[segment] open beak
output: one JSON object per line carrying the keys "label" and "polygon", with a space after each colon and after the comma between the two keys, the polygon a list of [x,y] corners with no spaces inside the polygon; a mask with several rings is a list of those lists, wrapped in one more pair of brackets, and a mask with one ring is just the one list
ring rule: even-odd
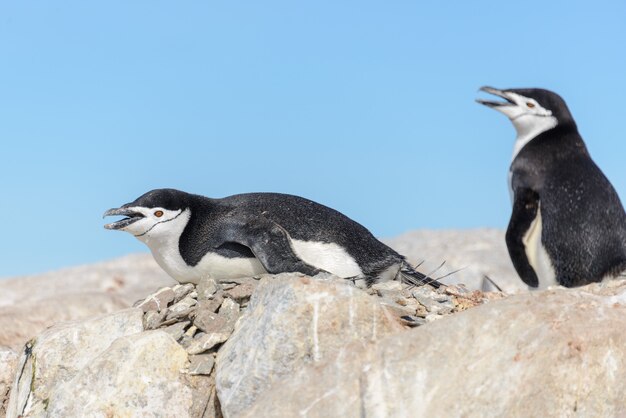
{"label": "open beak", "polygon": [[486,86],[482,86],[479,90],[499,97],[504,99],[506,101],[497,101],[480,99],[476,99],[476,103],[477,102],[486,106],[494,108],[505,106],[515,106],[516,104],[510,97],[506,91],[496,89],[492,87]]}
{"label": "open beak", "polygon": [[144,215],[131,209],[121,207],[123,208],[116,208],[107,210],[103,215],[103,218],[107,216],[125,216],[125,218],[113,223],[105,224],[104,228],[111,230],[115,230],[122,229],[143,218],[144,218]]}

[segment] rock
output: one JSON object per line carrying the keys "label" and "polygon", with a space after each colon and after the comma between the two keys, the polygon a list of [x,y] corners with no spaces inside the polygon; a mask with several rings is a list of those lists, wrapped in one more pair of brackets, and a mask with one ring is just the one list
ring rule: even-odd
{"label": "rock", "polygon": [[194,355],[190,356],[189,374],[194,375],[209,375],[213,369],[215,361],[213,354],[203,354],[201,355]]}
{"label": "rock", "polygon": [[234,326],[233,321],[229,321],[229,318],[222,314],[214,313],[207,311],[197,311],[193,321],[194,325],[205,333],[224,332],[232,333]]}
{"label": "rock", "polygon": [[15,375],[15,370],[17,365],[18,357],[17,353],[6,347],[0,347],[0,416],[5,416],[12,382]]}
{"label": "rock", "polygon": [[222,315],[227,318],[229,322],[233,323],[236,322],[240,315],[240,305],[231,299],[225,298],[218,312],[221,316]]}
{"label": "rock", "polygon": [[177,303],[182,300],[186,297],[193,291],[194,291],[195,287],[192,283],[187,283],[185,284],[180,284],[173,287],[173,290],[175,294],[174,303]]}
{"label": "rock", "polygon": [[211,300],[198,300],[197,312],[203,311],[212,312],[217,312],[224,300],[220,293],[216,293]]}
{"label": "rock", "polygon": [[72,379],[56,387],[49,398],[46,416],[59,417],[102,416],[120,416],[189,417],[192,404],[192,391],[185,383],[180,370],[186,367],[188,359],[185,351],[170,337],[159,329],[117,339],[107,350],[95,358],[75,375]]}
{"label": "rock", "polygon": [[246,299],[249,299],[253,292],[256,287],[256,283],[245,283],[235,287],[224,292],[224,296],[234,300],[235,301],[240,302]]}
{"label": "rock", "polygon": [[198,297],[197,295],[198,300],[206,300],[212,298],[215,293],[220,290],[220,286],[216,280],[212,278],[207,276],[202,278],[199,282],[197,288]]}
{"label": "rock", "polygon": [[181,300],[170,307],[166,318],[167,320],[178,319],[188,316],[193,310],[193,307],[197,304],[197,300],[189,296],[186,296]]}
{"label": "rock", "polygon": [[191,322],[189,321],[183,321],[166,327],[161,330],[165,332],[176,341],[177,341],[185,334],[185,330]]}
{"label": "rock", "polygon": [[[295,274],[283,274],[261,280],[245,313],[232,336],[219,350],[217,361],[216,387],[225,418],[238,416],[269,388],[294,373],[305,365],[320,362],[334,355],[352,340],[373,341],[403,328],[384,307],[378,303],[378,298],[356,288],[344,280],[325,275],[310,278]],[[229,299],[226,299],[219,313],[223,311]]]}
{"label": "rock", "polygon": [[60,383],[70,380],[81,370],[90,364],[94,358],[103,352],[118,338],[143,331],[141,309],[131,308],[80,322],[77,321],[59,324],[46,330],[28,343],[19,360],[18,373],[13,383],[7,416],[17,416],[19,411],[26,415],[44,410],[53,391]]}
{"label": "rock", "polygon": [[144,329],[149,330],[156,329],[163,324],[167,315],[168,311],[166,309],[161,311],[149,311],[145,313],[143,320]]}
{"label": "rock", "polygon": [[[310,418],[331,416],[352,417],[462,416],[466,417],[585,416],[626,416],[626,387],[622,384],[626,379],[626,332],[626,280],[576,289],[555,288],[547,291],[522,294],[495,301],[408,331],[391,335],[373,344],[355,342],[325,362],[296,370],[263,394],[252,407],[236,415],[243,417],[305,416]],[[224,347],[234,342],[235,335]]]}
{"label": "rock", "polygon": [[152,311],[161,311],[166,309],[169,303],[173,302],[175,298],[175,293],[170,287],[166,287],[160,289],[156,292],[147,297],[144,301],[136,306],[140,308],[145,312]]}
{"label": "rock", "polygon": [[186,348],[187,352],[190,354],[198,354],[203,353],[226,341],[230,336],[232,332],[212,332],[214,333],[203,334],[193,338],[193,339],[190,343]]}

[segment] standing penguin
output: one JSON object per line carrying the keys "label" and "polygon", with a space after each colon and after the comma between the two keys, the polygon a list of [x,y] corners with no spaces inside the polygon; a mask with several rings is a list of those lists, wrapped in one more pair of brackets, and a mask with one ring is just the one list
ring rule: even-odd
{"label": "standing penguin", "polygon": [[197,283],[205,274],[220,279],[249,276],[267,273],[297,272],[312,275],[325,271],[343,278],[363,280],[369,285],[380,280],[400,279],[416,285],[429,284],[438,287],[439,283],[414,270],[401,255],[375,238],[366,228],[337,211],[312,201],[297,196],[273,193],[253,193],[236,195],[220,199],[213,199],[172,189],[157,189],[143,195],[134,201],[119,208],[106,211],[104,216],[118,215],[127,217],[104,227],[129,232],[148,246],[159,265],[176,281]]}
{"label": "standing penguin", "polygon": [[626,269],[626,215],[616,191],[591,158],[579,133],[575,122],[565,102],[559,95],[545,89],[515,89],[501,90],[482,86],[482,91],[501,97],[505,101],[477,100],[478,102],[501,112],[511,120],[517,132],[509,175],[509,186],[513,202],[513,209],[506,235],[507,247],[514,266],[524,282],[532,288],[544,288],[550,285],[578,286],[617,276]]}

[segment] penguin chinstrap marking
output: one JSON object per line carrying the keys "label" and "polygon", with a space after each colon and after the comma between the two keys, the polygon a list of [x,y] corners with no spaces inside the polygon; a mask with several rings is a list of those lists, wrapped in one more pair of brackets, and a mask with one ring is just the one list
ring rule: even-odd
{"label": "penguin chinstrap marking", "polygon": [[250,193],[215,199],[171,189],[157,189],[143,195],[134,201],[119,208],[107,210],[103,216],[120,215],[123,219],[104,226],[109,229],[129,232],[149,247],[156,261],[171,277],[180,282],[196,283],[204,276],[209,275],[218,279],[245,277],[268,273],[299,272],[307,275],[328,272],[340,277],[364,281],[369,285],[381,280],[398,279],[416,285],[429,284],[438,288],[438,282],[414,270],[401,255],[375,238],[366,228],[337,211],[307,199],[291,195],[272,193]]}
{"label": "penguin chinstrap marking", "polygon": [[480,103],[503,113],[512,121],[517,133],[509,174],[509,187],[513,204],[512,214],[506,234],[506,242],[513,265],[524,282],[532,288],[542,288],[556,284],[571,287],[615,277],[626,269],[626,214],[615,189],[593,161],[578,131],[577,126],[565,102],[559,95],[544,89],[515,89],[501,90],[482,86],[481,90],[504,99],[500,101],[477,99]]}

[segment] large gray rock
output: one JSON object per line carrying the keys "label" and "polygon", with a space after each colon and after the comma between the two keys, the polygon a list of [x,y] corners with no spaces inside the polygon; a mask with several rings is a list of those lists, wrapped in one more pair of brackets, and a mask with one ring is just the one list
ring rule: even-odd
{"label": "large gray rock", "polygon": [[54,391],[62,384],[72,379],[110,346],[117,338],[138,333],[143,331],[142,320],[143,312],[136,307],[87,320],[59,324],[46,330],[27,344],[20,358],[7,412],[8,417],[31,414],[37,416],[43,414]]}
{"label": "large gray rock", "polygon": [[412,330],[387,337],[376,344],[355,343],[333,358],[300,370],[296,370],[258,398],[254,406],[239,416],[252,417],[280,417],[289,416],[312,417],[428,417],[451,416],[476,417],[579,416],[626,417],[626,332],[626,282],[622,281],[569,290],[560,288],[529,294],[517,295],[460,313]]}
{"label": "large gray rock", "polygon": [[6,347],[0,347],[0,416],[5,416],[8,402],[11,385],[15,374],[15,369],[17,365],[18,355],[12,350]]}
{"label": "large gray rock", "polygon": [[250,301],[246,313],[242,316],[234,333],[218,352],[216,386],[224,417],[236,417],[274,384],[286,378],[307,364],[318,363],[333,356],[351,341],[373,341],[403,329],[388,310],[380,304],[378,297],[369,295],[341,279],[320,275],[314,278],[305,277],[295,274],[285,274],[262,279]]}

